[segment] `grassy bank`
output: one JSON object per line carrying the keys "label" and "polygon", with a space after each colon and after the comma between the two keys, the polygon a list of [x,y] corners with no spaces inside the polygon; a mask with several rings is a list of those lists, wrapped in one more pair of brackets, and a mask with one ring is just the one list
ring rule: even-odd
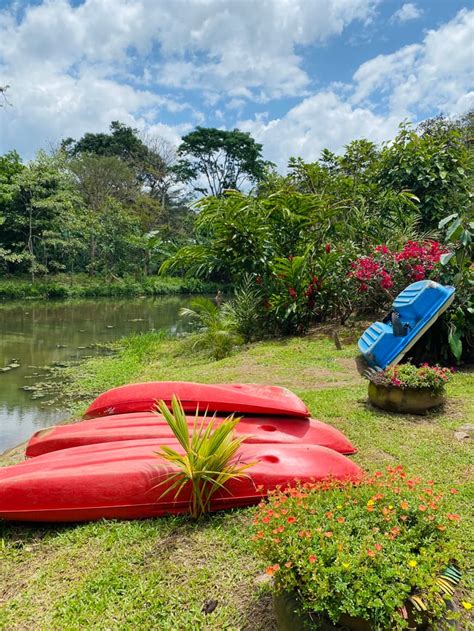
{"label": "grassy bank", "polygon": [[0,299],[45,298],[67,298],[112,297],[147,296],[178,294],[215,293],[220,285],[191,278],[163,277],[150,277],[139,280],[132,278],[95,278],[82,274],[74,276],[57,275],[43,279],[38,279],[32,282],[30,278],[18,277],[11,277],[7,279],[0,279]]}
{"label": "grassy bank", "polygon": [[[197,525],[184,518],[55,526],[0,525],[0,629],[114,629],[207,630],[240,629],[268,631],[275,628],[268,583],[261,564],[251,551],[247,529],[253,509],[213,515]],[[458,533],[460,547],[467,565],[473,528],[468,522],[474,492],[470,475],[470,445],[452,437],[458,427],[473,420],[474,403],[473,373],[458,372],[449,388],[449,403],[443,412],[424,417],[398,416],[373,409],[366,404],[366,384],[355,370],[355,334],[340,332],[344,350],[336,352],[333,341],[324,335],[254,344],[235,356],[216,362],[184,353],[178,341],[169,341],[155,333],[125,339],[116,357],[90,360],[71,373],[73,380],[67,387],[78,414],[99,391],[127,382],[155,379],[172,380],[270,382],[291,388],[304,399],[314,416],[341,429],[360,449],[354,460],[368,470],[400,463],[415,474],[440,481],[446,488],[459,487],[459,494],[451,496],[452,510],[463,516]],[[218,601],[214,612],[205,614],[208,601]]]}

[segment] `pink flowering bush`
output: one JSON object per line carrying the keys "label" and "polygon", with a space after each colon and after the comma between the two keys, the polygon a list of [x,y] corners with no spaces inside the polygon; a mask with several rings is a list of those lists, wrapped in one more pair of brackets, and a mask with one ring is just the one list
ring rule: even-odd
{"label": "pink flowering bush", "polygon": [[392,251],[384,244],[376,246],[372,254],[361,257],[351,262],[351,269],[348,275],[349,279],[353,282],[355,290],[359,296],[359,301],[366,311],[380,308],[391,302],[400,291],[413,282],[430,278],[437,278],[439,267],[440,257],[447,251],[438,241],[428,241],[422,242],[408,241],[401,251]]}
{"label": "pink flowering bush", "polygon": [[387,368],[371,374],[370,379],[374,384],[403,388],[429,389],[435,394],[440,394],[444,391],[445,385],[449,382],[453,369],[438,366],[440,365],[430,366],[426,363],[419,367],[407,363]]}

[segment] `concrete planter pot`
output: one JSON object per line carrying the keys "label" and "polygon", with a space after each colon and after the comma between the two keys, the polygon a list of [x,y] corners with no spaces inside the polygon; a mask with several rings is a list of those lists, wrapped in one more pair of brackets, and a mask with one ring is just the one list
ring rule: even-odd
{"label": "concrete planter pot", "polygon": [[[274,593],[274,608],[278,631],[374,631],[373,625],[366,620],[342,614],[337,625],[332,624],[329,620],[319,615],[308,613],[298,614],[299,603],[297,594],[293,592]],[[407,603],[406,607],[407,621],[410,630],[439,631],[449,629],[461,631],[457,621],[444,619],[429,625],[426,620],[418,624],[415,619],[416,615],[411,603]],[[448,611],[459,612],[457,600],[447,601]]]}
{"label": "concrete planter pot", "polygon": [[404,388],[382,385],[369,382],[368,391],[369,399],[373,406],[389,411],[408,414],[424,414],[429,410],[439,406],[445,402],[445,392],[434,394],[430,388]]}

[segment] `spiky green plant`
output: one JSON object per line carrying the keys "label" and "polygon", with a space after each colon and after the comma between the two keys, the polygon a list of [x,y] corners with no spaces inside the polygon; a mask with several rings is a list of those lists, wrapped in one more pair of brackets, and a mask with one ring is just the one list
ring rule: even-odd
{"label": "spiky green plant", "polygon": [[219,309],[213,301],[204,297],[199,297],[192,300],[189,307],[182,308],[179,313],[180,316],[189,320],[196,325],[197,330],[189,339],[192,350],[204,351],[217,360],[222,359],[230,354],[235,346],[243,344],[244,340],[236,331],[236,324],[231,313],[225,309]]}
{"label": "spiky green plant", "polygon": [[175,491],[175,500],[188,484],[191,490],[190,513],[195,519],[210,510],[211,499],[218,490],[226,490],[226,485],[230,480],[248,477],[244,472],[256,462],[243,463],[235,456],[246,436],[235,436],[234,429],[240,418],[228,417],[217,425],[215,416],[208,418],[206,413],[200,418],[197,410],[191,430],[180,400],[173,396],[170,410],[164,401],[157,402],[156,412],[163,416],[183,449],[183,453],[167,446],[162,446],[157,454],[176,467],[178,471],[170,475],[164,483],[170,484],[161,497]]}

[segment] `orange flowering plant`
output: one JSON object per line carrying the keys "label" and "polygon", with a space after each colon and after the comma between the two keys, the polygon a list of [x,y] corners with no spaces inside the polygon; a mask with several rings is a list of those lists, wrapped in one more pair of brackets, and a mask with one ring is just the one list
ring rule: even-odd
{"label": "orange flowering plant", "polygon": [[295,488],[277,489],[269,494],[268,501],[260,503],[253,521],[253,540],[255,548],[268,564],[267,573],[273,576],[276,590],[295,592],[303,609],[324,616],[337,623],[342,614],[370,621],[373,629],[403,629],[408,627],[406,603],[412,598],[418,602],[422,594],[421,610],[436,618],[442,615],[447,607],[436,576],[448,566],[456,562],[456,550],[449,533],[461,518],[448,510],[446,497],[433,482],[409,477],[401,467],[392,467],[383,472],[377,472],[357,485],[333,481],[299,485]]}

